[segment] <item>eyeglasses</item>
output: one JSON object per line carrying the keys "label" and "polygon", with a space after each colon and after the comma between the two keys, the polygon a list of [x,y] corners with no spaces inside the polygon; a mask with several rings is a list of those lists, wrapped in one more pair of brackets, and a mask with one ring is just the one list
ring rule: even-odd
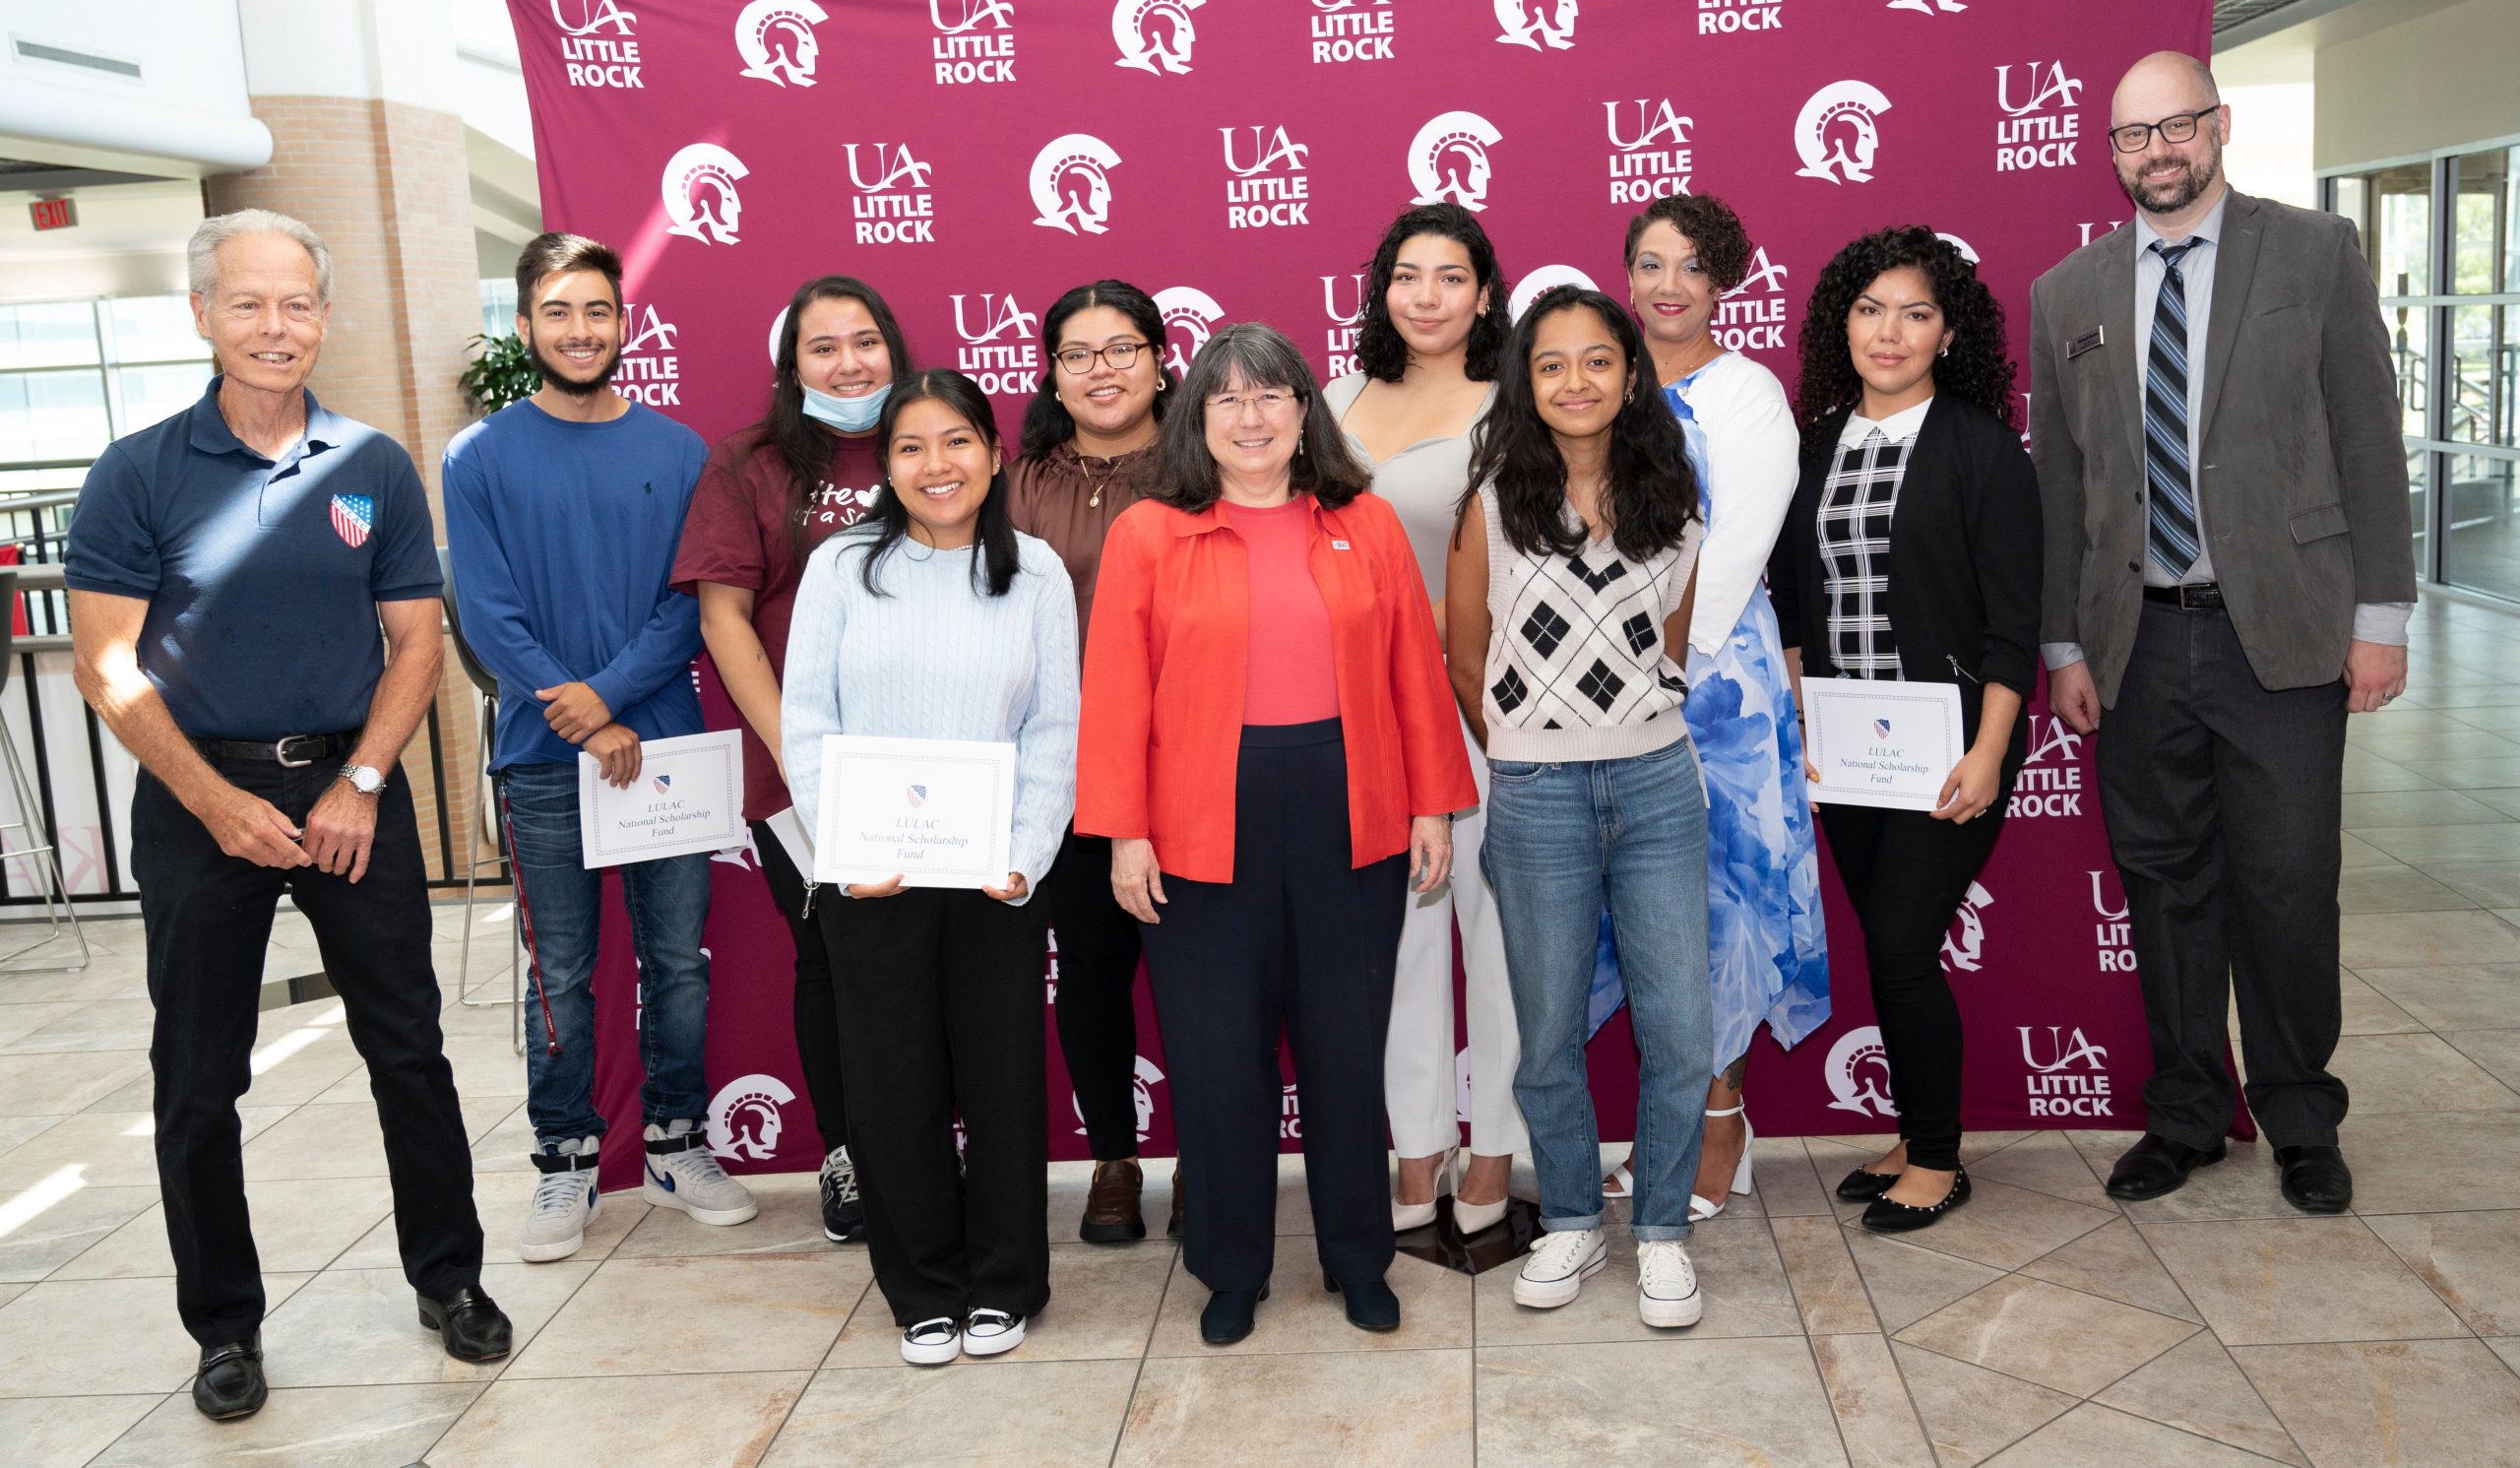
{"label": "eyeglasses", "polygon": [[2196,135],[2201,119],[2215,109],[2207,109],[2172,115],[2154,123],[2132,123],[2111,128],[2110,135],[2117,152],[2130,154],[2142,152],[2149,146],[2151,135],[2157,130],[2165,142],[2174,145],[2189,142]]}
{"label": "eyeglasses", "polygon": [[1271,389],[1249,394],[1218,394],[1205,399],[1205,407],[1210,413],[1230,415],[1245,407],[1255,409],[1265,417],[1274,417],[1286,412],[1297,402],[1297,394],[1282,389]]}
{"label": "eyeglasses", "polygon": [[1124,371],[1130,367],[1140,351],[1148,349],[1149,344],[1142,341],[1118,341],[1098,349],[1090,349],[1079,346],[1064,349],[1055,353],[1055,359],[1061,368],[1072,375],[1084,375],[1092,371],[1098,357],[1115,371]]}

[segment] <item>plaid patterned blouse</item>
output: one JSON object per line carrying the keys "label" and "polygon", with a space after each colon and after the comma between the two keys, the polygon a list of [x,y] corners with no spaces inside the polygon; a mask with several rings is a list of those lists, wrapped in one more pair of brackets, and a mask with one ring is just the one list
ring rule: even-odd
{"label": "plaid patterned blouse", "polygon": [[1891,531],[1906,462],[1930,404],[1929,400],[1878,422],[1852,415],[1840,438],[1839,458],[1822,490],[1816,523],[1827,603],[1831,660],[1842,676],[1897,680],[1903,676],[1887,598]]}

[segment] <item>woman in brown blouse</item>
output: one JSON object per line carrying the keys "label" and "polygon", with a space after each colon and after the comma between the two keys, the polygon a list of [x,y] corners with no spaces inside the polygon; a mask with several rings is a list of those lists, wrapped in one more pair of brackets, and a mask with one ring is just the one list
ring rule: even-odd
{"label": "woman in brown blouse", "polygon": [[[1006,468],[1010,507],[1016,529],[1046,541],[1062,558],[1075,589],[1080,648],[1090,616],[1104,537],[1115,518],[1141,497],[1168,389],[1178,385],[1162,360],[1166,335],[1160,310],[1145,292],[1120,281],[1104,280],[1068,290],[1047,310],[1041,334],[1053,357],[1022,423],[1022,456]],[[1150,1118],[1151,1099],[1138,1057],[1133,989],[1140,953],[1138,924],[1112,897],[1110,840],[1068,832],[1046,882],[1058,966],[1056,1024],[1079,1110],[1097,1165],[1079,1235],[1086,1242],[1118,1243],[1145,1238],[1138,1144]],[[1176,1190],[1170,1231],[1177,1234],[1180,1216]]]}

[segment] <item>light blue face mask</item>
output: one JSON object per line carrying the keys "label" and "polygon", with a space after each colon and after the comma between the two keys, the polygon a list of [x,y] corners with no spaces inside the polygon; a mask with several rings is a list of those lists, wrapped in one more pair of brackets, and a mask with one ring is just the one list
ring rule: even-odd
{"label": "light blue face mask", "polygon": [[844,433],[856,434],[871,430],[878,422],[890,390],[889,383],[862,397],[845,398],[823,393],[799,382],[803,395],[803,412],[810,417]]}

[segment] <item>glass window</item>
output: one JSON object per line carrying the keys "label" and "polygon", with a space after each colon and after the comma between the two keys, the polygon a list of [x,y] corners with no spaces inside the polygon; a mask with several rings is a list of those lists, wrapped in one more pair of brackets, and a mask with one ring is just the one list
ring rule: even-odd
{"label": "glass window", "polygon": [[111,436],[99,373],[93,369],[0,374],[0,462],[92,459],[103,450]]}
{"label": "glass window", "polygon": [[2383,297],[2431,293],[2431,165],[2427,163],[2411,163],[2370,174],[2371,198],[2366,249],[2372,263],[2378,291]]}
{"label": "glass window", "polygon": [[517,290],[513,278],[483,279],[479,283],[482,317],[482,335],[494,339],[514,334],[517,302]]}
{"label": "glass window", "polygon": [[118,367],[113,372],[117,394],[117,425],[121,433],[128,434],[153,425],[190,407],[203,393],[214,370],[211,363],[203,362]]}
{"label": "glass window", "polygon": [[2446,530],[2443,566],[2445,580],[2506,598],[2520,599],[2520,459],[2496,455],[2444,455]]}
{"label": "glass window", "polygon": [[2520,160],[2520,147],[2466,155],[2455,160],[2452,257],[2454,294],[2480,294],[2520,290],[2520,256],[2515,256],[2514,235],[2520,220],[2512,184],[2515,160]]}
{"label": "glass window", "polygon": [[2406,450],[2410,490],[2410,506],[2414,539],[2414,559],[2420,573],[2426,570],[2430,563],[2427,556],[2429,453],[2410,445]]}
{"label": "glass window", "polygon": [[2397,381],[2401,411],[2403,434],[2413,437],[2426,436],[2430,379],[2428,353],[2430,312],[2427,308],[2385,304],[2381,309],[2390,333],[2393,367]]}
{"label": "glass window", "polygon": [[87,300],[0,306],[0,368],[48,367],[93,364],[99,359],[93,309]]}
{"label": "glass window", "polygon": [[[107,351],[113,361],[142,362],[209,360],[211,353],[209,344],[197,334],[188,296],[181,294],[119,298],[106,302],[104,314],[109,335]],[[146,424],[128,423],[124,431]]]}
{"label": "glass window", "polygon": [[2479,304],[2449,308],[2451,393],[2445,438],[2463,442],[2512,446],[2515,412],[2520,396],[2515,396],[2515,350],[2520,348],[2509,336],[2513,308],[2500,305]]}

